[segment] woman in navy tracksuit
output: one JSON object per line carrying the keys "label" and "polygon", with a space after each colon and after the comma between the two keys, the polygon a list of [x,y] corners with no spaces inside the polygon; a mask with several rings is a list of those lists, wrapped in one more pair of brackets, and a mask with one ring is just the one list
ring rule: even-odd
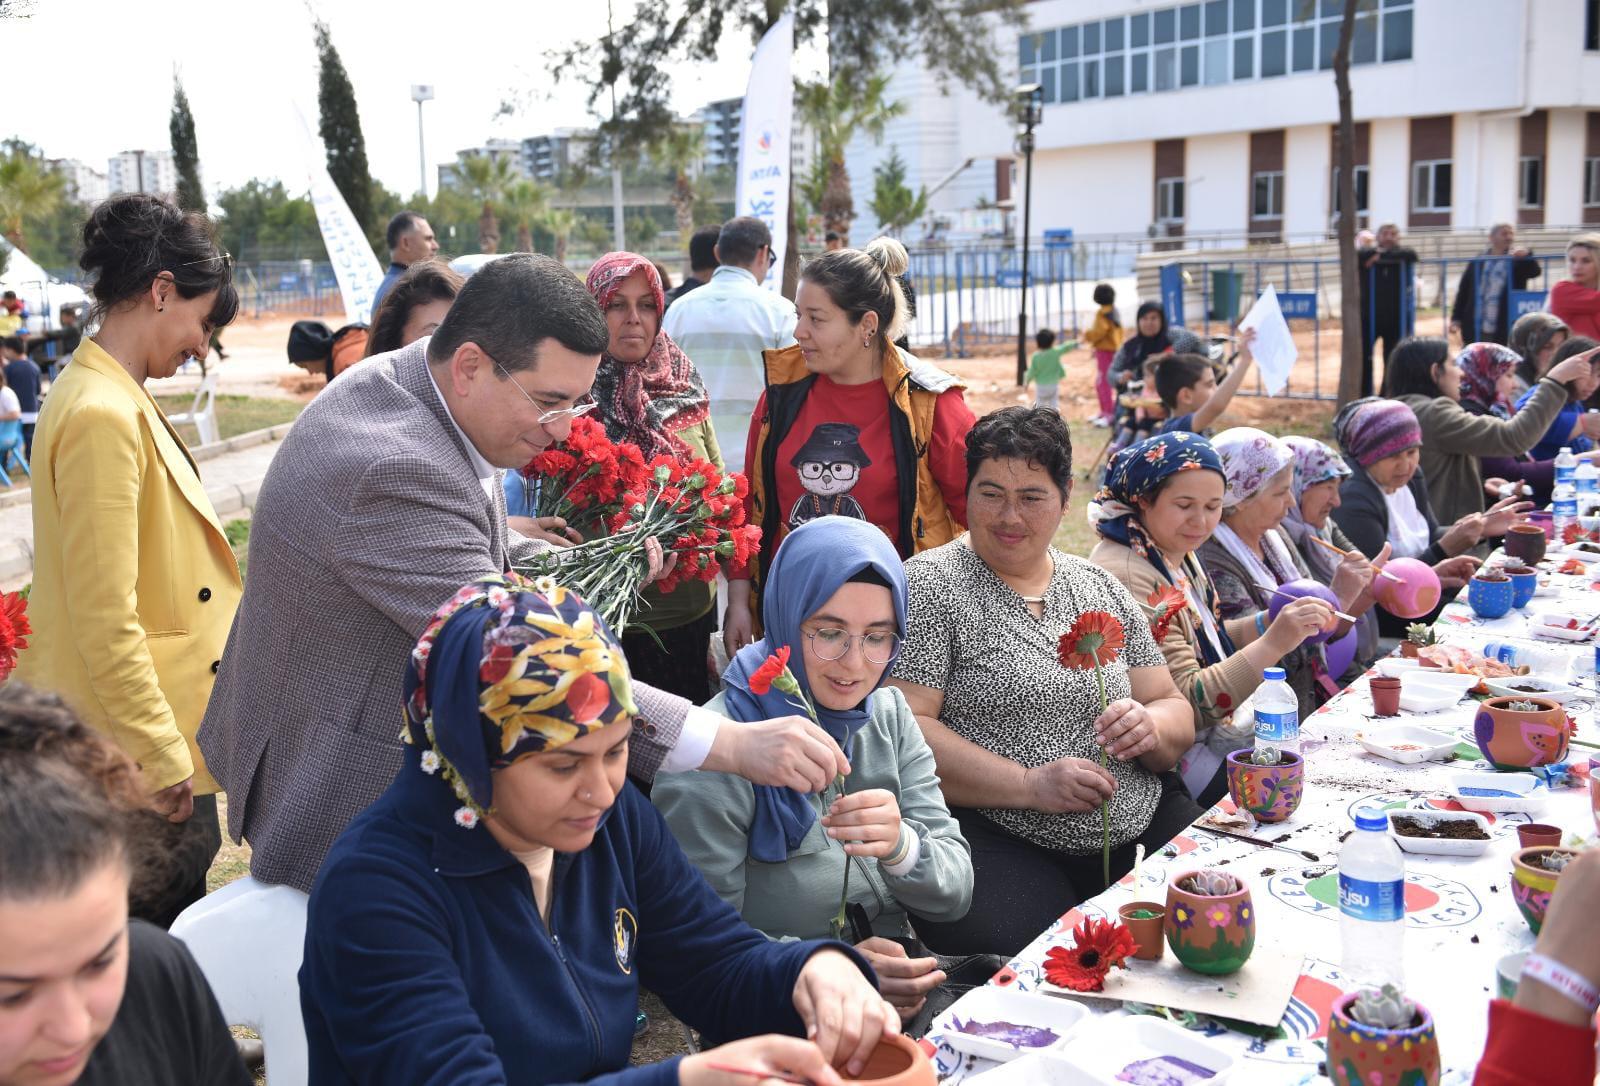
{"label": "woman in navy tracksuit", "polygon": [[[405,764],[391,787],[344,831],[327,858],[311,895],[301,987],[313,1083],[545,1084],[582,1082],[746,1086],[751,1079],[712,1069],[713,1062],[785,1073],[819,1083],[841,1082],[831,1063],[855,1069],[898,1018],[874,989],[870,968],[842,942],[770,942],[720,900],[686,859],[655,809],[625,781],[627,739],[636,724],[625,660],[605,622],[575,595],[547,584],[542,595],[496,578],[466,587],[441,610],[414,652],[407,682]],[[659,995],[676,1016],[713,1037],[752,1039],[647,1067],[628,1067],[640,984]]]}

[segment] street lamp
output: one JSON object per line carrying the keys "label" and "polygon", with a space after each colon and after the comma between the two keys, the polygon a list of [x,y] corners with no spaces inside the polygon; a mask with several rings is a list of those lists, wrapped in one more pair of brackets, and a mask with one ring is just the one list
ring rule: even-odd
{"label": "street lamp", "polygon": [[411,85],[411,98],[417,104],[419,132],[419,192],[424,201],[427,197],[427,171],[424,144],[423,113],[423,103],[434,98],[433,85]]}
{"label": "street lamp", "polygon": [[1023,385],[1027,364],[1027,305],[1029,278],[1029,243],[1031,224],[1031,178],[1032,158],[1035,147],[1034,129],[1042,120],[1043,90],[1041,84],[1033,83],[1020,86],[1014,91],[1021,130],[1019,138],[1019,146],[1025,157],[1022,240],[1021,302],[1019,310],[1019,328],[1017,350],[1017,385]]}

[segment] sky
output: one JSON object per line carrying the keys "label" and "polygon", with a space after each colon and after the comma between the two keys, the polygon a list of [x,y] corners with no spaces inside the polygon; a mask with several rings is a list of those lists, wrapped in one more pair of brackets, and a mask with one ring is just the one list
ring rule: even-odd
{"label": "sky", "polygon": [[[6,101],[0,136],[18,135],[54,158],[77,158],[104,172],[107,158],[125,149],[167,149],[173,66],[180,70],[195,119],[204,185],[209,195],[256,177],[282,179],[291,190],[304,187],[307,145],[297,106],[311,129],[313,154],[322,155],[316,133],[317,64],[311,10],[326,21],[356,92],[371,173],[401,194],[413,194],[419,183],[417,107],[410,99],[411,84],[432,83],[436,99],[424,105],[429,192],[437,186],[436,165],[489,138],[520,138],[591,123],[579,81],[554,82],[542,58],[548,49],[605,33],[606,6],[598,0],[435,0],[252,0],[166,0],[156,5],[133,5],[124,0],[34,0],[25,17],[0,19],[0,45],[4,48]],[[685,115],[710,101],[743,95],[753,46],[743,30],[729,30],[715,62],[673,68],[673,106]],[[513,95],[527,104],[515,118],[494,118],[500,102]],[[821,66],[816,50],[797,56],[796,75],[803,78]],[[480,45],[509,60],[474,65],[469,58]],[[625,26],[636,0],[614,0],[617,24]]]}

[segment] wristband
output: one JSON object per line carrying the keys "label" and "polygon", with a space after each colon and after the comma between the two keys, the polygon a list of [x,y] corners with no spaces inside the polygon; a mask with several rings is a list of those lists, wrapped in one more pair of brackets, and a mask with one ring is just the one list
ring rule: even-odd
{"label": "wristband", "polygon": [[1267,628],[1266,611],[1259,611],[1256,616],[1255,621],[1256,630],[1258,637],[1265,635]]}
{"label": "wristband", "polygon": [[1532,979],[1552,989],[1584,1009],[1586,1014],[1592,1016],[1600,1006],[1600,989],[1577,972],[1550,957],[1537,953],[1530,953],[1525,960],[1521,974],[1523,978]]}
{"label": "wristband", "polygon": [[893,867],[903,863],[911,846],[911,835],[903,821],[900,826],[895,849],[893,853],[881,861],[882,865],[886,867]]}

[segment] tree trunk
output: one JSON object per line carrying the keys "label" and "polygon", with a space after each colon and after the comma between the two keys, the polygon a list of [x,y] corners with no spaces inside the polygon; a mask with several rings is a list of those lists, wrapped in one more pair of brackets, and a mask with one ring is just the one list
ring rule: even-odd
{"label": "tree trunk", "polygon": [[480,247],[481,252],[487,254],[497,253],[500,233],[498,222],[489,204],[485,202],[478,222]]}
{"label": "tree trunk", "polygon": [[565,263],[568,243],[568,237],[564,234],[557,234],[554,239],[554,257],[558,262]]}
{"label": "tree trunk", "polygon": [[695,228],[694,211],[695,194],[691,179],[685,171],[680,171],[677,175],[671,200],[674,210],[680,246],[687,247]]}
{"label": "tree trunk", "polygon": [[821,209],[825,230],[836,232],[843,239],[844,245],[848,248],[850,224],[855,215],[848,171],[844,161],[830,161],[827,185],[825,189]]}
{"label": "tree trunk", "polygon": [[1355,203],[1354,167],[1355,147],[1352,97],[1349,76],[1351,43],[1358,4],[1352,0],[1345,4],[1338,45],[1333,61],[1339,117],[1336,145],[1339,214],[1336,233],[1340,264],[1341,304],[1341,361],[1337,400],[1341,406],[1365,394],[1362,383],[1364,349],[1357,254],[1354,243],[1356,219],[1359,213]]}
{"label": "tree trunk", "polygon": [[792,301],[797,293],[799,270],[797,215],[794,180],[791,172],[789,179],[789,196],[786,229],[787,236],[781,285],[781,292],[784,297]]}
{"label": "tree trunk", "polygon": [[531,229],[527,223],[519,223],[517,233],[517,251],[529,253],[533,252],[533,242]]}

